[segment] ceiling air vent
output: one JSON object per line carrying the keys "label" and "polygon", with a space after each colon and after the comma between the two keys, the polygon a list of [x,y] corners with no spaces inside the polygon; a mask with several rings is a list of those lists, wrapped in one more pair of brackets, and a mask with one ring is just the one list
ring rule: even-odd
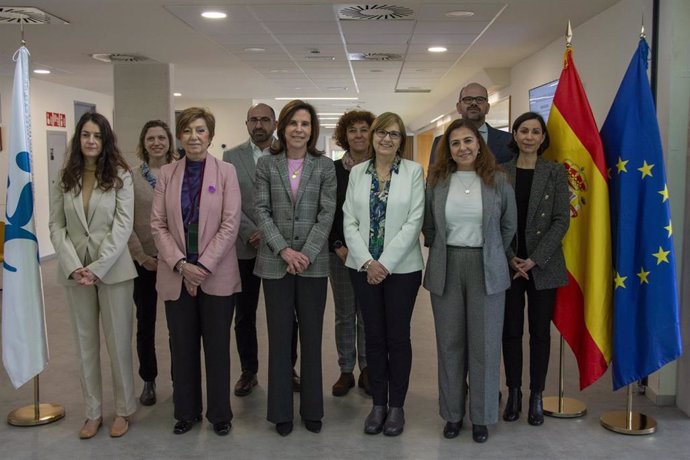
{"label": "ceiling air vent", "polygon": [[347,4],[347,5],[337,5],[338,18],[341,20],[406,20],[415,19],[415,12],[411,9],[403,6],[384,4],[373,4],[367,5]]}
{"label": "ceiling air vent", "polygon": [[68,24],[70,23],[56,16],[52,15],[37,8],[31,7],[20,7],[2,6],[0,9],[0,24],[27,24],[32,25],[55,24]]}
{"label": "ceiling air vent", "polygon": [[131,63],[148,62],[152,61],[151,59],[141,55],[133,54],[109,53],[98,53],[96,54],[92,54],[90,55],[92,58],[102,62],[111,63],[117,62],[120,63]]}
{"label": "ceiling air vent", "polygon": [[348,53],[348,59],[351,61],[368,61],[372,62],[391,61],[403,61],[402,55],[393,53]]}

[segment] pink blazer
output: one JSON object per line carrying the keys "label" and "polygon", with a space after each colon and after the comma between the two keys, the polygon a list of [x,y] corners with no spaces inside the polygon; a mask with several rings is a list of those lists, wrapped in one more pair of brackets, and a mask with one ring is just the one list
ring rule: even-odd
{"label": "pink blazer", "polygon": [[[207,154],[200,201],[199,228],[199,263],[212,272],[200,286],[204,293],[219,296],[229,296],[241,290],[241,285],[235,247],[241,216],[241,198],[239,186],[234,166],[214,158],[211,154]],[[178,161],[162,167],[155,188],[151,214],[151,229],[158,252],[158,267],[156,287],[161,300],[177,300],[181,294],[183,277],[174,271],[175,264],[187,255],[181,208],[181,192],[186,162],[184,158]]]}

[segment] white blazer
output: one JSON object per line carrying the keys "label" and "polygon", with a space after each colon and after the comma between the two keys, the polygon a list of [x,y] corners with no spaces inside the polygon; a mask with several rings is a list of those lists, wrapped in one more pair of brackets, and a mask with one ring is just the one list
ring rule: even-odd
{"label": "white blazer", "polygon": [[[402,158],[398,173],[392,173],[386,210],[384,244],[384,249],[378,261],[391,273],[403,274],[418,271],[424,267],[419,238],[424,217],[424,182],[422,165]],[[372,175],[366,173],[369,160],[352,168],[349,179],[346,197],[343,209],[344,217],[343,228],[348,250],[346,266],[358,270],[369,260],[373,258],[369,251],[370,211],[369,203]]]}

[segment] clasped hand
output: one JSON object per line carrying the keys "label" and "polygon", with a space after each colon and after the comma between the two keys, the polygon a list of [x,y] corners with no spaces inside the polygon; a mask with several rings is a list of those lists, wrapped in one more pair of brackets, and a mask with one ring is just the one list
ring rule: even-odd
{"label": "clasped hand", "polygon": [[101,280],[89,269],[84,267],[75,270],[71,275],[72,279],[79,283],[80,285],[85,286],[89,286],[94,285]]}
{"label": "clasped hand", "polygon": [[512,267],[516,271],[512,278],[515,279],[519,277],[523,277],[524,279],[529,280],[529,276],[528,272],[536,265],[534,261],[530,258],[524,259],[517,257],[513,257],[510,262]]}
{"label": "clasped hand", "polygon": [[367,282],[370,284],[376,285],[382,282],[389,274],[388,270],[377,260],[370,261],[366,271],[367,273]]}
{"label": "clasped hand", "polygon": [[280,251],[280,255],[283,260],[287,263],[287,273],[294,275],[303,273],[307,269],[310,264],[310,260],[307,256],[300,252],[288,247],[287,247]]}
{"label": "clasped hand", "polygon": [[209,276],[209,272],[200,266],[190,263],[184,263],[181,268],[183,279],[185,287],[190,296],[195,297],[197,293],[198,286]]}

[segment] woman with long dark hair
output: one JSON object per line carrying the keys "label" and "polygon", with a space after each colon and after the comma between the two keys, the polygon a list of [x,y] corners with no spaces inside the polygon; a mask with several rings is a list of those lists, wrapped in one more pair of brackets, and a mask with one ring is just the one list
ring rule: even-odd
{"label": "woman with long dark hair", "polygon": [[51,240],[58,256],[58,280],[65,288],[80,365],[81,386],[86,406],[86,420],[79,434],[81,439],[94,437],[102,424],[102,395],[100,361],[100,335],[99,320],[103,328],[106,346],[110,357],[116,415],[110,430],[111,437],[120,437],[128,431],[129,424],[128,417],[136,411],[132,370],[132,356],[131,347],[133,278],[138,276],[126,245],[132,230],[134,199],[131,173],[116,144],[115,136],[107,119],[98,113],[85,113],[78,122],[69,149],[66,163],[52,192],[49,223]]}

